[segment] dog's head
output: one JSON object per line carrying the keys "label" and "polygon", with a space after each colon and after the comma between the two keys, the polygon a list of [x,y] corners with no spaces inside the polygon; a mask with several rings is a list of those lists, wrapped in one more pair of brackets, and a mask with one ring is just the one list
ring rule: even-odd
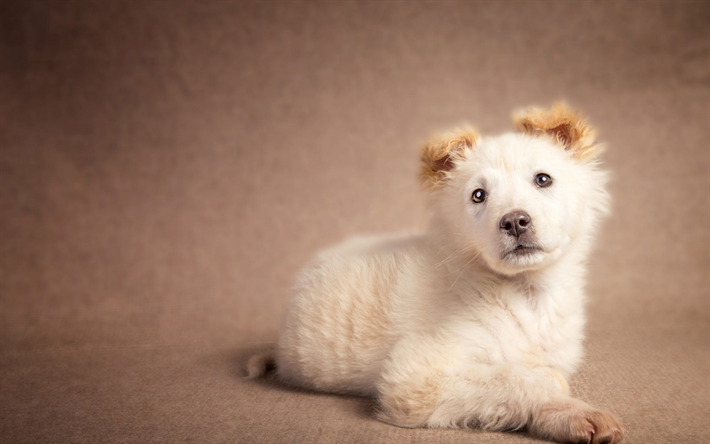
{"label": "dog's head", "polygon": [[425,146],[422,156],[423,165],[422,178],[424,185],[434,193],[434,204],[445,236],[454,242],[456,248],[481,257],[492,270],[508,275],[544,267],[554,262],[581,239],[588,239],[598,220],[608,209],[608,196],[605,191],[606,175],[596,167],[601,147],[595,140],[594,131],[580,116],[563,105],[557,104],[550,110],[528,109],[514,115],[517,132],[494,137],[480,137],[472,130],[460,130],[434,138]]}

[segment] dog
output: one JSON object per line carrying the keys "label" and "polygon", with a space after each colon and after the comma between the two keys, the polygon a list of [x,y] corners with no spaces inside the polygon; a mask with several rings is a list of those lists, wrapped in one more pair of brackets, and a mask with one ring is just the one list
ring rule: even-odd
{"label": "dog", "polygon": [[420,236],[357,237],[318,255],[297,279],[275,350],[252,357],[247,364],[248,378],[259,377],[274,363],[280,381],[314,390],[377,397],[379,420],[402,427],[474,427],[488,431],[525,430],[539,438],[562,442],[615,443],[622,441],[624,430],[614,415],[569,396],[568,380],[583,359],[585,265],[599,221],[608,214],[607,174],[598,166],[602,148],[584,117],[559,102],[549,109],[530,108],[514,113],[515,132],[484,138],[472,129],[461,129],[432,138],[423,148],[421,179],[430,199],[434,215],[429,230]]}

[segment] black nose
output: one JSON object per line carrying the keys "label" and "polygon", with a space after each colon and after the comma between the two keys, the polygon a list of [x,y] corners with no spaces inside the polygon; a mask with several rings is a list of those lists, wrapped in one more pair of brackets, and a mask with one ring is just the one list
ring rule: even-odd
{"label": "black nose", "polygon": [[500,221],[500,229],[509,235],[517,237],[521,236],[527,229],[531,229],[531,218],[526,212],[519,210],[514,210],[504,215]]}

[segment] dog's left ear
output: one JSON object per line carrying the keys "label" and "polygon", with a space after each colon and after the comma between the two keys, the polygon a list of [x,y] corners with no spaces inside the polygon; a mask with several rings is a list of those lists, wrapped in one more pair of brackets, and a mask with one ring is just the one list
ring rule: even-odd
{"label": "dog's left ear", "polygon": [[448,172],[452,170],[455,166],[456,161],[462,157],[465,150],[473,147],[477,142],[479,137],[477,132],[471,129],[460,129],[455,131],[438,135],[430,139],[425,145],[422,151],[421,159],[423,164],[420,176],[423,187],[432,190],[437,188],[443,184],[448,178]]}
{"label": "dog's left ear", "polygon": [[565,150],[570,151],[575,158],[581,161],[590,161],[596,159],[603,149],[603,146],[597,143],[594,129],[588,125],[582,116],[561,103],[556,103],[551,109],[529,108],[514,113],[513,119],[517,129],[531,135],[540,135],[544,134],[552,136],[556,142],[562,146]]}

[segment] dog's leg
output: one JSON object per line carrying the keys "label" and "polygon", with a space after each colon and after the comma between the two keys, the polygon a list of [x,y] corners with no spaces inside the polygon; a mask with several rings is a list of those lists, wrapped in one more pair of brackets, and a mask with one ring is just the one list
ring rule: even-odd
{"label": "dog's leg", "polygon": [[581,401],[570,397],[564,391],[567,387],[556,380],[562,376],[548,368],[531,368],[517,364],[481,365],[468,367],[445,365],[438,366],[431,360],[423,361],[417,363],[407,362],[389,366],[379,387],[381,410],[378,417],[383,421],[405,427],[451,427],[472,426],[487,430],[517,430],[526,427],[533,435],[562,442],[587,443],[599,444],[620,442],[623,434],[623,428],[612,414],[598,410]]}

